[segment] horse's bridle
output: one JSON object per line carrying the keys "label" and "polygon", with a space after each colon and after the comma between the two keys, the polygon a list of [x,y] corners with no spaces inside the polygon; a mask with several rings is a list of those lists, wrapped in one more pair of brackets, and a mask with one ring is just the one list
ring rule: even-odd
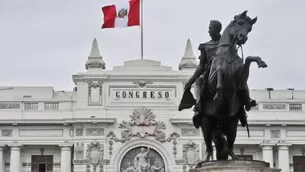
{"label": "horse's bridle", "polygon": [[[227,48],[226,48],[224,52],[223,50],[223,53],[227,51],[226,50],[227,50],[233,45],[237,38],[235,35],[232,40],[229,44],[224,44],[218,45],[216,49],[218,49],[218,48],[223,46],[227,46]],[[241,48],[242,58],[242,62],[244,62],[244,57],[242,45],[239,45],[237,49],[237,52],[239,48]],[[211,61],[215,58],[215,57],[216,54],[212,56],[213,57],[208,60]],[[236,32],[239,30],[234,31]]]}

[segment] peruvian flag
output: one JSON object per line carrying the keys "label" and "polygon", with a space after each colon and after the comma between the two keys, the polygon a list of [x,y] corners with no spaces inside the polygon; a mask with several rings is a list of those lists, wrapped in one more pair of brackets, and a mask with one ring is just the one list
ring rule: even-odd
{"label": "peruvian flag", "polygon": [[102,7],[102,11],[104,15],[104,22],[102,26],[102,30],[104,28],[126,27],[140,25],[140,0],[131,0],[129,1],[123,2],[115,4]]}

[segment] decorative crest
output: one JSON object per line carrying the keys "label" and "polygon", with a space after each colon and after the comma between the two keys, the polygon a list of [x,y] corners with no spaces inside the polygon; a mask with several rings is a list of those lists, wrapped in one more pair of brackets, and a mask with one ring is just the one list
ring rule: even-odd
{"label": "decorative crest", "polygon": [[144,107],[142,107],[138,109],[134,109],[133,113],[134,114],[130,115],[131,120],[129,122],[125,121],[123,121],[119,124],[119,128],[122,129],[121,134],[121,138],[118,138],[114,132],[110,131],[106,137],[110,138],[109,143],[109,149],[111,149],[108,154],[112,155],[112,145],[115,143],[112,141],[123,143],[130,140],[135,137],[143,138],[152,137],[156,140],[162,143],[166,142],[170,142],[173,141],[174,148],[173,149],[174,155],[176,155],[176,146],[177,142],[176,139],[181,136],[177,133],[174,133],[170,134],[170,136],[166,138],[166,135],[164,131],[166,128],[166,124],[162,121],[156,121],[155,118],[156,116],[152,113],[151,109],[148,109]]}
{"label": "decorative crest", "polygon": [[102,145],[98,142],[92,142],[89,146],[87,150],[86,158],[87,158],[89,166],[91,164],[95,168],[100,165],[103,161],[103,153],[104,155],[103,145]]}
{"label": "decorative crest", "polygon": [[146,86],[148,84],[152,84],[154,83],[150,81],[140,80],[138,81],[134,81],[133,84],[137,84],[138,86],[142,88]]}
{"label": "decorative crest", "polygon": [[118,17],[121,18],[125,18],[127,15],[127,9],[123,8],[118,12]]}
{"label": "decorative crest", "polygon": [[134,111],[132,115],[130,115],[131,119],[130,123],[129,121],[130,126],[136,125],[137,126],[146,126],[155,125],[156,123],[155,118],[156,116],[152,113],[151,109],[148,109],[144,107],[142,107],[138,109],[134,109]]}

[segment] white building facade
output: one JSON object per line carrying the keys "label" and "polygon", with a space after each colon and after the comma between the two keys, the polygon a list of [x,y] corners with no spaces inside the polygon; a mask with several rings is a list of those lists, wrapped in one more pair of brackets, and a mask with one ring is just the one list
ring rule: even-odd
{"label": "white building facade", "polygon": [[[91,51],[86,64],[86,71],[72,76],[76,86],[74,91],[54,91],[52,87],[39,86],[35,87],[14,87],[0,92],[0,171],[7,172],[72,172],[141,172],[141,169],[148,169],[152,172],[186,172],[205,156],[205,146],[201,131],[196,129],[192,124],[193,109],[177,111],[183,92],[184,84],[193,73],[197,64],[189,39],[186,48],[185,53],[179,65],[179,70],[174,70],[170,67],[161,65],[162,62],[142,59],[127,61],[121,66],[117,66],[110,70],[105,70],[105,64],[99,52],[96,39],[94,40]],[[245,159],[263,160],[270,163],[271,167],[282,169],[282,172],[298,172],[305,171],[305,91],[293,90],[277,90],[268,89],[264,90],[251,90],[251,98],[258,100],[258,106],[248,112],[248,121],[251,135],[249,139],[245,128],[240,127],[235,145],[235,153]]]}

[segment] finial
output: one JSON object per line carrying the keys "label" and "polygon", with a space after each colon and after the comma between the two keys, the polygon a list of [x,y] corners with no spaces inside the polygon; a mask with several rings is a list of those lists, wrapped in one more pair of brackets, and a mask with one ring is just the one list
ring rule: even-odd
{"label": "finial", "polygon": [[195,57],[192,47],[190,39],[188,38],[186,45],[184,56],[184,57],[191,58],[195,58]]}
{"label": "finial", "polygon": [[101,55],[100,54],[97,41],[95,37],[92,43],[92,45],[91,52],[85,65],[87,70],[90,69],[105,69],[105,62],[103,60]]}
{"label": "finial", "polygon": [[188,39],[186,44],[184,56],[183,56],[179,65],[179,70],[181,70],[187,68],[192,68],[190,69],[196,68],[198,63],[195,56],[192,48],[191,41],[192,40]]}
{"label": "finial", "polygon": [[100,57],[100,54],[97,41],[95,37],[92,44],[92,46],[90,56],[91,57]]}

